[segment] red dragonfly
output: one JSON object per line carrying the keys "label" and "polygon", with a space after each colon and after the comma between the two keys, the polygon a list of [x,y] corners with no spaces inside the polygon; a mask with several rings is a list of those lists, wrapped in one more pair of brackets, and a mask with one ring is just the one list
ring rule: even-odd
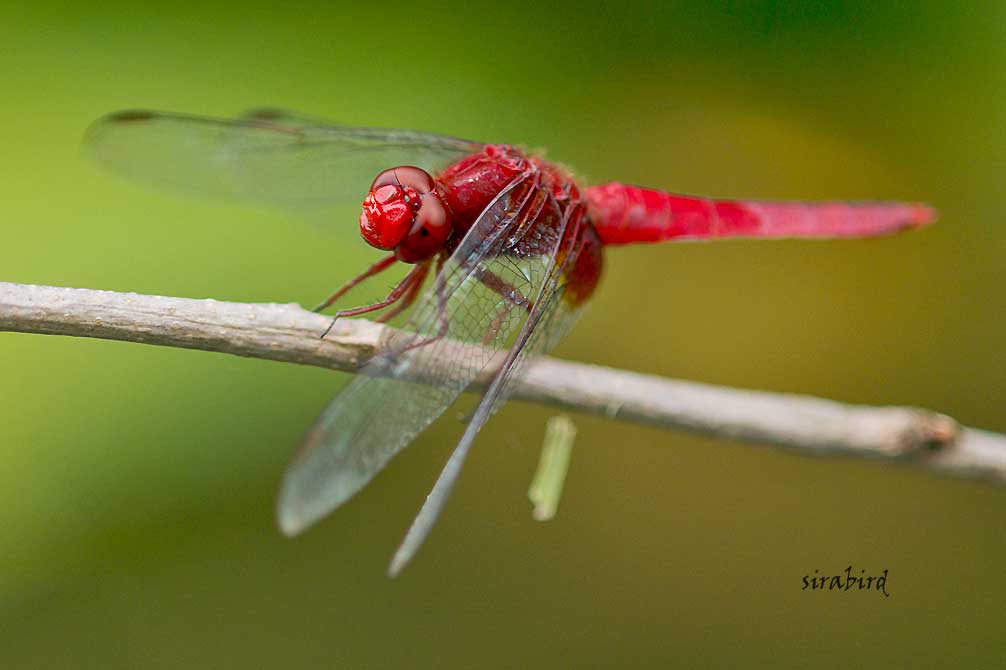
{"label": "red dragonfly", "polygon": [[[295,535],[348,500],[446,409],[477,376],[491,372],[491,379],[460,440],[393,559],[389,571],[393,576],[412,558],[442,510],[477,433],[502,402],[524,358],[550,350],[567,331],[600,282],[605,245],[739,237],[843,238],[876,236],[932,223],[936,212],[926,205],[889,202],[786,202],[722,200],[673,194],[614,182],[582,188],[566,169],[511,145],[475,142],[424,132],[341,126],[281,110],[256,110],[233,120],[146,111],[124,111],[102,118],[90,130],[86,145],[97,159],[117,173],[189,192],[249,200],[290,209],[318,209],[365,195],[359,225],[364,241],[387,253],[315,308],[326,309],[358,284],[401,262],[412,266],[403,279],[379,302],[339,311],[336,318],[385,310],[377,320],[385,321],[412,306],[407,325],[390,333],[380,350],[316,421],[285,475],[278,501],[278,523],[285,533]],[[458,348],[457,342],[479,345]]]}

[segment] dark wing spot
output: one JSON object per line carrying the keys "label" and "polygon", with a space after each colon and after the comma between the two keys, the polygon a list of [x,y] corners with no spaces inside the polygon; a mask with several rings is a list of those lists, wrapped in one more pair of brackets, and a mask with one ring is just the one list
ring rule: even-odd
{"label": "dark wing spot", "polygon": [[420,232],[421,236],[425,237],[429,235],[430,234],[427,228],[425,226],[420,229]]}
{"label": "dark wing spot", "polygon": [[144,110],[123,110],[125,111],[115,112],[108,117],[111,121],[128,123],[133,122],[139,122],[151,120],[157,116],[155,112]]}

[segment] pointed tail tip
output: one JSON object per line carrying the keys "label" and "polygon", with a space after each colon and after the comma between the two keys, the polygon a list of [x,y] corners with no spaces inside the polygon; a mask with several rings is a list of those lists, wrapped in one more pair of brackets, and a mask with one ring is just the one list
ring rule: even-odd
{"label": "pointed tail tip", "polygon": [[912,203],[910,206],[911,209],[909,217],[909,226],[915,228],[927,226],[936,222],[939,217],[939,212],[933,207],[924,203]]}

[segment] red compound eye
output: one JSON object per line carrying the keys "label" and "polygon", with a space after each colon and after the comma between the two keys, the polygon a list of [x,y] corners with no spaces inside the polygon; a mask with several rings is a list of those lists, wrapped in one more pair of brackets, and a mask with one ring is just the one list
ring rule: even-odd
{"label": "red compound eye", "polygon": [[447,211],[436,192],[431,192],[422,196],[422,206],[411,229],[398,246],[397,255],[402,262],[412,263],[430,257],[442,248],[453,230]]}
{"label": "red compound eye", "polygon": [[369,244],[379,249],[388,250],[395,248],[411,229],[421,204],[420,195],[413,187],[388,184],[370,191],[364,200],[360,223],[361,234]]}
{"label": "red compound eye", "polygon": [[413,263],[429,257],[441,249],[453,230],[448,213],[435,189],[435,181],[427,172],[417,167],[405,166],[384,171],[375,179],[364,201],[360,222],[361,234],[368,243],[377,248],[386,250],[395,249],[398,257],[402,262]]}

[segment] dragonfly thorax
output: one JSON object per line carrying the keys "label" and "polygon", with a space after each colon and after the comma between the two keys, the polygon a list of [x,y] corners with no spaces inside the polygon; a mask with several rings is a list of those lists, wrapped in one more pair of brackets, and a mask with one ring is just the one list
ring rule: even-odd
{"label": "dragonfly thorax", "polygon": [[425,170],[411,166],[403,166],[383,171],[377,176],[363,202],[360,223],[361,234],[368,244],[382,250],[395,250],[399,260],[408,263],[414,263],[430,257],[442,248],[454,230],[447,211],[437,191],[434,179]]}

